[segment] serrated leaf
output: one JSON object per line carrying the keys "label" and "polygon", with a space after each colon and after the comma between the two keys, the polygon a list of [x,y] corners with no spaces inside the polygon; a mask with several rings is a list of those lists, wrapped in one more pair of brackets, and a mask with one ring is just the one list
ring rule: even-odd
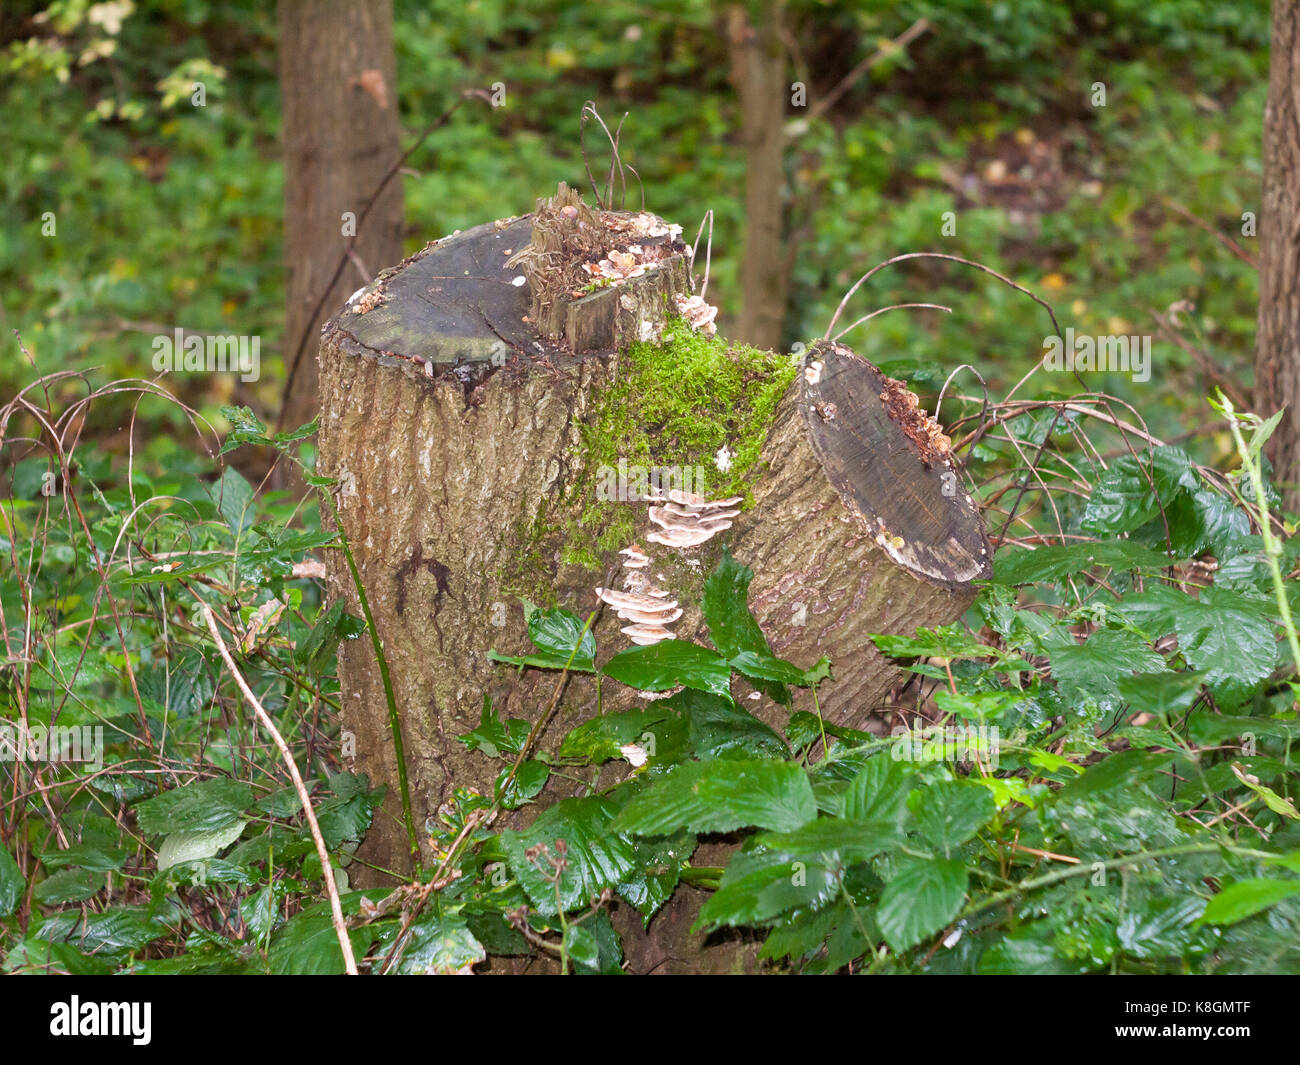
{"label": "serrated leaf", "polygon": [[255,794],[248,784],[227,778],[215,778],[171,790],[137,804],[134,808],[140,829],[147,834],[167,834],[184,831],[200,831],[224,828],[240,820],[242,813],[255,803]]}
{"label": "serrated leaf", "polygon": [[646,925],[657,910],[670,898],[679,881],[681,866],[689,860],[696,846],[696,836],[686,832],[680,832],[667,836],[637,838],[634,842],[633,869],[619,885],[618,893],[639,910]]}
{"label": "serrated leaf", "polygon": [[886,885],[876,911],[876,920],[889,946],[897,953],[907,950],[945,927],[958,913],[964,900],[968,884],[968,873],[964,863],[955,859],[909,859],[901,863],[895,875]]}
{"label": "serrated leaf", "polygon": [[799,766],[785,762],[721,759],[713,762],[682,764],[630,800],[616,820],[616,830],[641,835],[661,835],[685,829],[695,832],[725,832],[744,827],[761,827],[779,831],[795,829],[816,816],[816,807],[807,775]]}
{"label": "serrated leaf", "polygon": [[994,582],[1012,586],[1035,583],[1056,583],[1074,574],[1101,567],[1124,571],[1137,569],[1158,570],[1173,565],[1174,559],[1135,541],[1112,540],[1093,542],[1079,542],[1028,549],[1002,550],[994,558]]}
{"label": "serrated leaf", "polygon": [[855,776],[843,794],[839,815],[846,819],[872,824],[899,825],[906,809],[907,798],[915,776],[886,754],[882,753],[870,759]]}
{"label": "serrated leaf", "polygon": [[160,872],[174,865],[213,857],[240,837],[247,823],[241,820],[224,827],[209,830],[176,832],[168,835],[158,850],[157,863]]}
{"label": "serrated leaf", "polygon": [[[295,915],[279,930],[273,934],[267,960],[270,973],[276,975],[337,975],[345,972],[345,964],[338,936],[330,916],[306,911]],[[363,926],[347,931],[355,957],[362,958],[377,935],[371,926]]]}
{"label": "serrated leaf", "polygon": [[1300,880],[1286,880],[1255,878],[1239,881],[1226,887],[1211,899],[1197,923],[1202,924],[1231,925],[1262,911],[1285,899],[1300,893]]}
{"label": "serrated leaf", "polygon": [[747,605],[748,588],[753,576],[753,571],[735,560],[724,545],[721,561],[707,579],[701,601],[701,607],[714,646],[727,658],[733,658],[743,652],[770,655],[769,644]]}
{"label": "serrated leaf", "polygon": [[941,781],[915,793],[913,805],[913,814],[922,835],[947,856],[974,836],[996,813],[996,806],[989,790],[977,784],[960,781]]}
{"label": "serrated leaf", "polygon": [[840,891],[838,856],[803,855],[766,847],[751,841],[728,865],[718,889],[701,907],[693,930],[709,930],[724,926],[751,925],[766,922],[790,910],[825,907]]}
{"label": "serrated leaf", "polygon": [[[594,797],[566,799],[542,812],[528,828],[522,831],[507,830],[501,834],[501,843],[513,875],[528,895],[537,911],[545,915],[557,915],[557,886],[553,879],[555,871],[546,858],[557,859],[561,857],[555,841],[563,840],[565,867],[559,877],[558,888],[559,905],[566,911],[584,906],[607,888],[615,888],[634,868],[632,843],[612,828],[617,805],[607,799]],[[545,847],[545,852],[530,860],[526,852],[532,847]]]}

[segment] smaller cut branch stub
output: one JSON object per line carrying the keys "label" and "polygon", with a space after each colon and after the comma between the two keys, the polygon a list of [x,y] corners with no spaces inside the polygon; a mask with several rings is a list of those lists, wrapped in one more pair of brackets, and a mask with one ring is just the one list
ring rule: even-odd
{"label": "smaller cut branch stub", "polygon": [[915,395],[839,343],[822,341],[813,345],[804,357],[799,383],[801,405],[813,449],[845,507],[864,521],[876,542],[892,560],[920,578],[945,588],[964,588],[971,581],[992,576],[992,553],[980,514],[953,464],[948,437],[919,407]]}

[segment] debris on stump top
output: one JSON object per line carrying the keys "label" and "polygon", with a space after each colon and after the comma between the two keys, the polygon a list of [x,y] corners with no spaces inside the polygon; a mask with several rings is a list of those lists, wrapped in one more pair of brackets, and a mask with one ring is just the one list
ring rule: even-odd
{"label": "debris on stump top", "polygon": [[485,224],[435,241],[358,292],[326,328],[341,331],[354,351],[413,363],[428,377],[452,376],[468,389],[509,363],[524,359],[560,367],[582,354],[608,354],[663,322],[669,295],[683,301],[690,286],[687,249],[680,239],[681,228],[649,213],[594,210],[562,182],[555,196],[539,201],[535,214]]}

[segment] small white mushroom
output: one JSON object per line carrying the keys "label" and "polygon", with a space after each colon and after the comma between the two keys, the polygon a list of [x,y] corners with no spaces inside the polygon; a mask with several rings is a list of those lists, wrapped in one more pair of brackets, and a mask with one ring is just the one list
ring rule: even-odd
{"label": "small white mushroom", "polygon": [[620,631],[631,638],[635,644],[644,646],[675,638],[673,634],[668,629],[656,624],[641,623],[622,627]]}
{"label": "small white mushroom", "polygon": [[666,603],[656,598],[634,592],[624,592],[612,589],[596,588],[597,595],[603,601],[619,610],[639,610],[659,614],[669,611],[678,605],[675,600]]}
{"label": "small white mushroom", "polygon": [[648,534],[647,539],[670,547],[694,547],[704,543],[714,535],[715,530],[697,529],[692,530],[680,529],[666,529],[661,531],[657,530]]}
{"label": "small white mushroom", "polygon": [[667,608],[662,612],[634,609],[622,609],[617,611],[618,618],[635,623],[667,626],[675,622],[682,616],[683,612],[679,606],[672,608]]}

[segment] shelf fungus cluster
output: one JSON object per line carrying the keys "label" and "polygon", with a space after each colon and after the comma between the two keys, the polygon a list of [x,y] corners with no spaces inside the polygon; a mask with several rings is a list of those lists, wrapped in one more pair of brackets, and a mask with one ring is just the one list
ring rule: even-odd
{"label": "shelf fungus cluster", "polygon": [[[623,548],[624,590],[596,588],[597,597],[615,609],[620,620],[629,622],[619,630],[637,645],[646,646],[675,637],[669,627],[682,617],[683,611],[670,593],[657,586],[647,572],[652,560],[639,544]],[[650,522],[655,526],[646,537],[649,542],[680,549],[697,547],[731,526],[743,497],[714,500],[678,489],[670,489],[666,495],[656,492],[648,497]]]}
{"label": "shelf fungus cluster", "polygon": [[674,489],[668,492],[667,497],[654,500],[660,505],[650,506],[649,519],[657,527],[646,536],[649,541],[675,548],[688,548],[697,547],[732,526],[732,519],[739,514],[738,505],[744,497],[739,497],[710,501],[696,494]]}
{"label": "shelf fungus cluster", "polygon": [[638,545],[634,544],[620,552],[624,557],[624,591],[601,588],[595,589],[599,598],[614,608],[619,619],[630,623],[620,629],[638,646],[654,644],[675,637],[668,627],[684,614],[677,601],[669,598],[669,592],[655,586],[644,570],[650,565],[650,559]]}

